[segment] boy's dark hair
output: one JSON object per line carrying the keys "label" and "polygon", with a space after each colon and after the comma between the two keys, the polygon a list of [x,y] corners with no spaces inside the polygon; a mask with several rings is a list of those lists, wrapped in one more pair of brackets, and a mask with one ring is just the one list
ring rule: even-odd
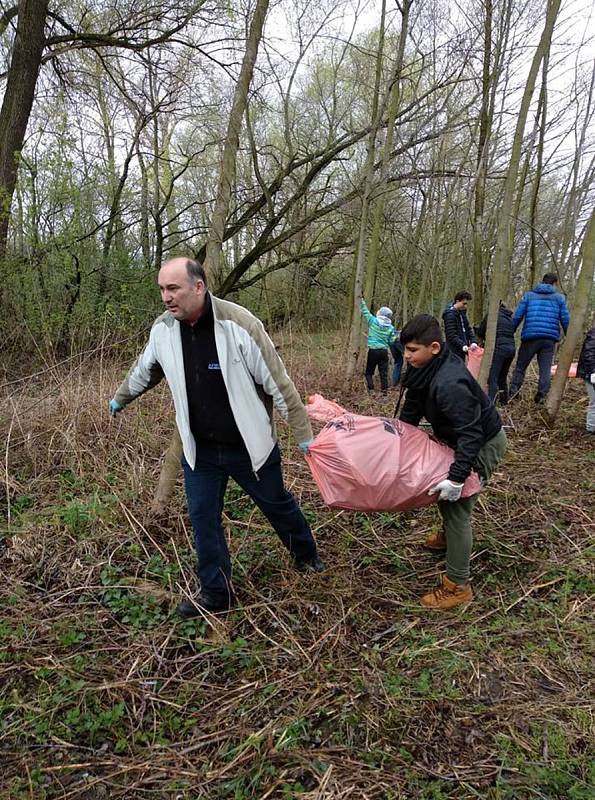
{"label": "boy's dark hair", "polygon": [[461,291],[456,294],[454,298],[454,302],[459,302],[457,301],[465,300],[469,301],[472,300],[472,295],[467,291]]}
{"label": "boy's dark hair", "polygon": [[188,258],[186,262],[186,267],[188,275],[191,281],[202,280],[206,287],[208,285],[206,273],[202,264],[200,261]]}
{"label": "boy's dark hair", "polygon": [[418,314],[409,321],[403,328],[400,335],[400,340],[403,345],[413,342],[427,346],[436,341],[443,345],[443,339],[441,329],[438,320],[434,317],[428,314]]}
{"label": "boy's dark hair", "polygon": [[557,274],[555,273],[545,273],[542,279],[542,283],[547,284],[554,285],[552,284],[558,283],[559,279]]}

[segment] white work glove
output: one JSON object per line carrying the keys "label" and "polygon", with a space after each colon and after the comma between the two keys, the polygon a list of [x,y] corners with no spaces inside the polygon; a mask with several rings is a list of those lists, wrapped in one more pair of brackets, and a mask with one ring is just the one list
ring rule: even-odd
{"label": "white work glove", "polygon": [[470,344],[469,349],[474,350],[478,348],[478,344],[476,343],[471,343],[471,346]]}
{"label": "white work glove", "polygon": [[463,484],[455,483],[448,479],[445,479],[429,490],[428,494],[431,496],[439,492],[438,500],[444,501],[455,502],[459,500],[461,496],[463,488]]}
{"label": "white work glove", "polygon": [[590,374],[590,383],[594,385],[595,385],[595,372]]}
{"label": "white work glove", "polygon": [[462,348],[463,352],[466,353],[468,352],[469,348],[469,346],[465,345]]}

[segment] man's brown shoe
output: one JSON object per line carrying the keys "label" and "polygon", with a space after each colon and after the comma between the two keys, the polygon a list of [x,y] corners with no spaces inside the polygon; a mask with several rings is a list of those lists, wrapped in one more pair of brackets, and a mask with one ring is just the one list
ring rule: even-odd
{"label": "man's brown shoe", "polygon": [[446,550],[447,544],[444,530],[441,526],[438,530],[434,531],[428,535],[424,543],[425,547],[431,550],[440,551]]}
{"label": "man's brown shoe", "polygon": [[441,609],[449,609],[462,604],[470,602],[473,598],[473,594],[469,584],[459,585],[448,579],[446,575],[442,575],[440,586],[433,591],[425,595],[421,599],[421,604],[428,608]]}

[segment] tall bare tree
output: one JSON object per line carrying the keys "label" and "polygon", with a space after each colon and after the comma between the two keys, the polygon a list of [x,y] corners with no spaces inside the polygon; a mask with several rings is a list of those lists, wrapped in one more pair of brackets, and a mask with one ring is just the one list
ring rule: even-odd
{"label": "tall bare tree", "polygon": [[512,148],[504,185],[504,194],[500,208],[496,242],[496,249],[490,289],[485,351],[480,371],[479,380],[482,385],[486,386],[494,350],[499,303],[507,296],[513,243],[513,226],[512,211],[522,151],[523,135],[539,69],[544,58],[550,47],[554,28],[560,6],[561,0],[548,0],[544,27],[532,60],[520,107],[514,134]]}
{"label": "tall bare tree", "polygon": [[564,340],[559,351],[557,371],[553,379],[546,403],[546,413],[549,419],[553,424],[559,411],[571,362],[582,335],[590,306],[595,270],[595,209],[591,214],[584,236],[581,251],[581,266],[576,285],[576,293],[569,326]]}

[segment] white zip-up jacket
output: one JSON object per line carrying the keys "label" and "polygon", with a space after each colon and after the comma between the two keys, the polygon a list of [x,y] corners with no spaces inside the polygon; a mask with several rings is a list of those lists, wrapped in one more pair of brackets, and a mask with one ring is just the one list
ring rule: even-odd
{"label": "white zip-up jacket", "polygon": [[[253,470],[257,471],[266,461],[277,441],[272,414],[273,403],[289,424],[298,443],[309,441],[312,437],[311,425],[302,401],[261,321],[245,308],[231,302],[219,299],[211,295],[215,338],[223,379],[226,387],[233,416],[251,459]],[[193,470],[196,462],[196,444],[190,429],[189,413],[180,330],[180,322],[167,310],[153,324],[147,344],[116,392],[114,399],[123,407],[156,385],[164,376],[168,382],[175,406],[176,420],[186,460]]]}

